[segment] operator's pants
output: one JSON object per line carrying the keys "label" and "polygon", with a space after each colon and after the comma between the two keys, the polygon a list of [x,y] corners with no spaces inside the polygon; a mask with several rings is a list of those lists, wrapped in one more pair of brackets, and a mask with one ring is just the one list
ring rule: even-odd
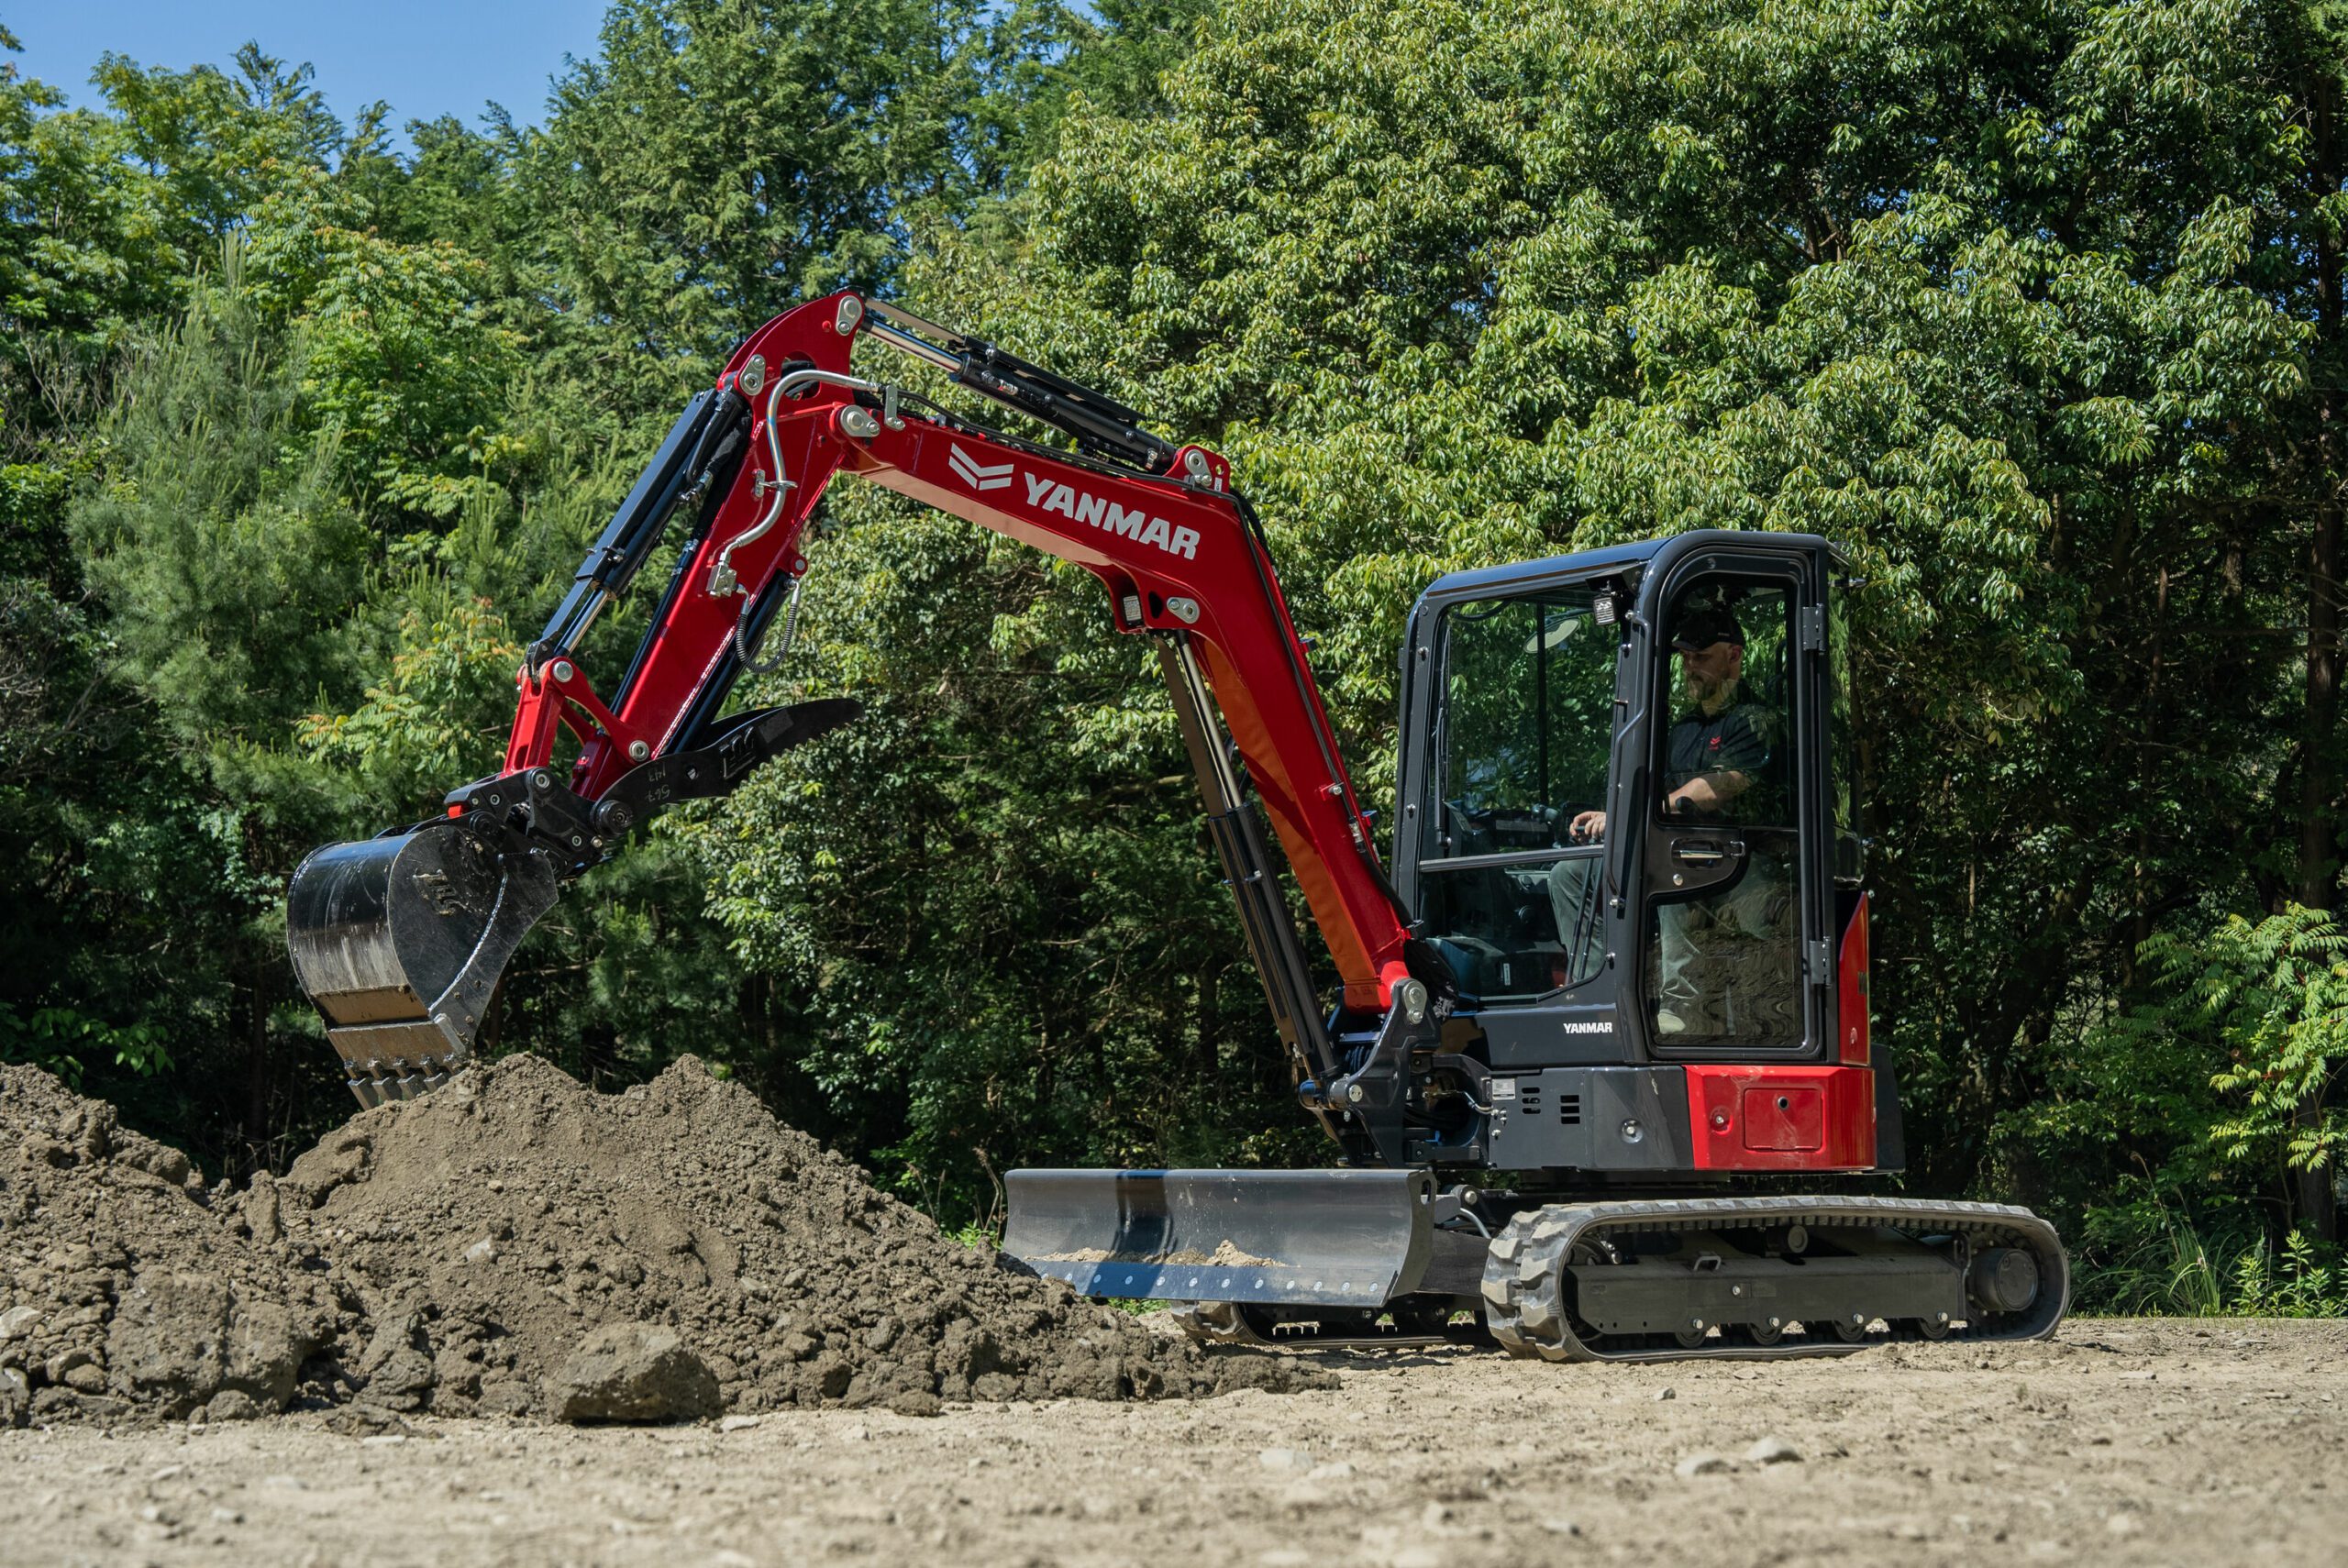
{"label": "operator's pants", "polygon": [[1656,906],[1652,974],[1656,976],[1656,1032],[1767,1039],[1800,1032],[1799,1019],[1789,1016],[1796,993],[1788,868],[1772,857],[1755,855],[1739,880],[1724,892]]}

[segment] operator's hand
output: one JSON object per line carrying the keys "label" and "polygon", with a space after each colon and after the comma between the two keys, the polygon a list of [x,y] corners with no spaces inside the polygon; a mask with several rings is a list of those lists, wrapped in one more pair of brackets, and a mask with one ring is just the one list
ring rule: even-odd
{"label": "operator's hand", "polygon": [[1578,842],[1594,842],[1603,837],[1607,815],[1603,811],[1590,810],[1577,814],[1570,824],[1571,836]]}

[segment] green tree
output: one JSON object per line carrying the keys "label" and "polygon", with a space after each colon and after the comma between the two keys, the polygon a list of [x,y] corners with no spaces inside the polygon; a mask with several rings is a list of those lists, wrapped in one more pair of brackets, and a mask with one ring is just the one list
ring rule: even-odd
{"label": "green tree", "polygon": [[[1105,385],[1177,432],[1220,442],[1257,499],[1357,764],[1373,790],[1390,786],[1393,642],[1415,591],[1438,572],[1704,525],[1816,529],[1837,538],[1865,575],[1863,755],[1879,827],[1878,1001],[1910,1092],[1919,1180],[1946,1190],[1990,1181],[2074,1210],[2116,1174],[2027,1132],[2015,1113],[2056,1092],[2088,1020],[2157,990],[2138,944],[2215,901],[2268,905],[2304,879],[2307,832],[2337,835],[2342,802],[2302,695],[2320,686],[2327,427],[2319,392],[2332,342],[2317,259],[2333,223],[2320,125],[2339,50],[2310,12],[2253,4],[2027,7],[1559,4],[1504,15],[1439,4],[1373,10],[1312,1],[1222,11],[1162,80],[1163,113],[1073,101],[1007,223],[942,235],[904,280],[914,304]],[[1072,572],[1037,580],[963,679],[1001,678],[1041,649],[1069,690],[994,742],[1079,773],[1084,735],[1145,732],[1158,700],[1100,625],[1091,583]],[[929,632],[878,613],[854,678],[891,702],[926,690]],[[1148,861],[1192,865],[1180,783],[1165,784]],[[829,828],[838,865],[885,860],[903,823]],[[1047,904],[1034,942],[1080,944],[1104,923],[1101,907]],[[1097,797],[1069,801],[1058,833],[1152,832]],[[912,973],[966,975],[989,960],[934,930]],[[1138,925],[1160,889],[1146,879],[1099,898]],[[729,884],[739,900],[808,874],[763,865]],[[1236,941],[1207,909],[1172,942]],[[1036,843],[991,886],[1049,876]],[[998,581],[969,573],[939,591],[1000,595]],[[748,820],[788,838],[776,806],[754,801]],[[1108,1003],[1087,1030],[1113,1039],[1127,1018]],[[980,859],[947,857],[933,879],[977,877]]]}
{"label": "green tree", "polygon": [[341,799],[299,766],[290,745],[292,723],[317,691],[349,682],[351,652],[339,633],[361,588],[371,541],[338,489],[331,428],[305,431],[300,339],[272,339],[229,290],[203,292],[180,329],[139,350],[124,374],[138,390],[109,424],[107,472],[74,502],[69,518],[83,579],[105,632],[87,679],[106,706],[136,716],[138,745],[112,754],[133,776],[107,791],[122,814],[95,819],[84,807],[58,819],[72,833],[47,852],[46,892],[92,949],[55,970],[20,977],[39,1005],[87,1010],[112,1027],[150,1031],[181,1068],[176,1081],[144,1093],[234,1139],[243,1160],[271,1157],[287,1100],[286,1065],[272,1045],[271,1011],[285,1000],[280,896],[293,850],[341,823]]}
{"label": "green tree", "polygon": [[685,389],[702,384],[748,328],[805,295],[886,282],[903,240],[908,204],[963,199],[970,178],[960,158],[976,85],[966,50],[980,11],[971,2],[936,6],[903,0],[831,0],[782,6],[761,0],[621,0],[605,14],[600,55],[576,63],[556,84],[549,120],[523,153],[522,189],[546,255],[571,304],[575,328],[559,348],[564,376],[593,393],[595,406],[666,419]]}

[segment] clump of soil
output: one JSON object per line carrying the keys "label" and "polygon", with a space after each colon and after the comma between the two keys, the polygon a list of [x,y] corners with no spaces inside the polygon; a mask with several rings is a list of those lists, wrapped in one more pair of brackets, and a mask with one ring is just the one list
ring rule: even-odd
{"label": "clump of soil", "polygon": [[254,1247],[240,1223],[208,1201],[200,1175],[183,1154],[119,1127],[113,1107],[73,1095],[44,1071],[0,1066],[0,1427],[54,1419],[116,1419],[132,1415],[233,1419],[283,1408],[295,1390],[302,1363],[331,1336],[338,1317],[330,1291],[287,1253]]}
{"label": "clump of soil", "polygon": [[[1327,1375],[1283,1357],[1201,1350],[942,1233],[931,1220],[878,1190],[861,1170],[769,1115],[753,1096],[686,1057],[650,1084],[606,1097],[533,1057],[471,1069],[426,1099],[364,1111],[297,1160],[285,1177],[210,1194],[183,1154],[118,1127],[113,1110],[28,1067],[0,1071],[0,1426],[33,1419],[245,1417],[299,1404],[347,1404],[371,1421],[402,1411],[555,1416],[581,1408],[581,1376],[639,1395],[644,1377],[692,1390],[681,1411],[832,1405],[933,1413],[946,1401],[1062,1397],[1148,1398],[1327,1386]],[[590,1340],[650,1354],[648,1366],[575,1364]]]}

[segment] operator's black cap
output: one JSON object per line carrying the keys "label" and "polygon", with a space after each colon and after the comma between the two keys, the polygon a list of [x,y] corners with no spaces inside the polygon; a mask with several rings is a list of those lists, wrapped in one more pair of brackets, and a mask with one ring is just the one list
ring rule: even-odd
{"label": "operator's black cap", "polygon": [[1733,614],[1725,610],[1699,609],[1689,613],[1683,619],[1673,640],[1673,646],[1693,651],[1704,649],[1720,643],[1733,644],[1741,647],[1745,644],[1744,633]]}

